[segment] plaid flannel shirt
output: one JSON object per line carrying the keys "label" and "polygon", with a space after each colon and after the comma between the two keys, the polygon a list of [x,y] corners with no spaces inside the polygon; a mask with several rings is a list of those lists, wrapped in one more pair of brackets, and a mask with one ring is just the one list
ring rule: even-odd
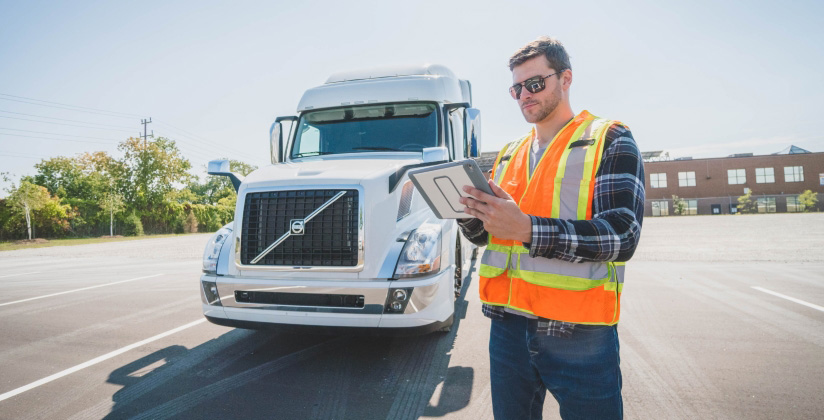
{"label": "plaid flannel shirt", "polygon": [[[644,171],[642,158],[630,130],[620,125],[612,125],[607,133],[601,165],[596,175],[593,204],[593,216],[591,220],[565,220],[532,216],[532,243],[524,243],[531,257],[555,258],[570,262],[620,262],[629,260],[633,254],[639,241],[644,209]],[[487,245],[489,236],[478,218],[458,220],[463,233],[470,241],[479,246]],[[561,337],[570,337],[576,324],[543,318],[538,318],[538,333]],[[482,309],[485,316],[492,318],[503,318],[506,311],[503,307],[484,304]]]}

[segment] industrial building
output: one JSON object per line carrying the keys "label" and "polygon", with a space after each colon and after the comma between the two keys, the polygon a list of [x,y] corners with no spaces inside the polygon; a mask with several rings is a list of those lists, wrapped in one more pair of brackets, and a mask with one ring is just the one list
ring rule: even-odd
{"label": "industrial building", "polygon": [[[691,215],[737,214],[738,198],[750,191],[757,204],[758,212],[766,213],[787,212],[800,212],[804,210],[798,201],[798,196],[806,190],[820,193],[820,201],[824,201],[824,152],[813,153],[795,146],[790,146],[780,152],[769,155],[737,154],[726,157],[693,159],[683,158],[671,159],[662,151],[644,152],[646,197],[645,216],[662,216],[673,215],[673,195],[685,200],[686,207],[683,214]],[[485,173],[492,168],[497,152],[487,152],[477,159]]]}
{"label": "industrial building", "polygon": [[662,152],[644,152],[646,197],[645,216],[664,216],[673,214],[673,194],[685,200],[686,208],[683,214],[694,215],[733,214],[737,212],[738,198],[750,191],[760,213],[799,212],[804,210],[798,201],[798,195],[807,190],[824,194],[824,153],[812,153],[793,145],[779,152],[769,155],[738,154],[720,158],[680,158],[673,160],[662,159]]}

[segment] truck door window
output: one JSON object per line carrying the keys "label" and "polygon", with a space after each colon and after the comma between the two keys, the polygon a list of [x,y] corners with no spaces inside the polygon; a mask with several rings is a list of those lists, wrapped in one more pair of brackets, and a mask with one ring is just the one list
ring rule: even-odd
{"label": "truck door window", "polygon": [[318,154],[319,150],[320,131],[318,128],[308,124],[301,125],[299,136],[300,134],[301,141],[297,150],[297,155],[306,156],[314,154]]}
{"label": "truck door window", "polygon": [[452,138],[452,145],[454,152],[454,159],[461,159],[465,158],[467,154],[465,150],[466,142],[463,117],[464,110],[460,108],[454,110],[449,113],[449,120]]}
{"label": "truck door window", "polygon": [[420,152],[423,148],[438,146],[436,105],[427,103],[400,103],[337,108],[307,112],[301,116],[291,154],[291,158],[331,154],[378,152],[384,151],[395,152]]}

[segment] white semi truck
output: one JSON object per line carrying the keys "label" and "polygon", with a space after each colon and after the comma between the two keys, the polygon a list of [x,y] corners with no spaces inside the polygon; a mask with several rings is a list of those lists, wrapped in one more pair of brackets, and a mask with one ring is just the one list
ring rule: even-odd
{"label": "white semi truck", "polygon": [[238,192],[235,220],[212,235],[204,253],[200,292],[204,316],[215,324],[244,328],[258,328],[279,325],[380,329],[416,333],[450,329],[454,319],[455,299],[478,250],[461,235],[455,220],[438,220],[407,177],[408,170],[447,161],[461,160],[480,156],[480,112],[472,106],[471,84],[440,64],[337,73],[322,85],[305,91],[294,116],[278,117],[270,130],[271,164],[243,178],[229,171],[229,161],[211,161],[209,174],[229,176]]}

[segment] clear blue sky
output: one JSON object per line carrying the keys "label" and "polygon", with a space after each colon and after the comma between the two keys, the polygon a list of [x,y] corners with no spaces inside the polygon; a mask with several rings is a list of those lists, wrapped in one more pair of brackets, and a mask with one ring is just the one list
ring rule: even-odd
{"label": "clear blue sky", "polygon": [[[0,170],[17,176],[34,173],[33,165],[43,158],[103,149],[117,155],[116,143],[141,131],[140,117],[152,117],[154,134],[173,138],[197,169],[213,158],[227,156],[259,165],[268,164],[268,127],[276,116],[293,115],[303,90],[322,83],[331,72],[382,65],[431,62],[443,64],[473,84],[475,106],[483,112],[483,151],[494,151],[529,128],[506,90],[512,81],[506,62],[515,49],[542,34],[561,38],[571,56],[574,74],[572,108],[627,122],[642,150],[668,150],[672,156],[711,157],[743,152],[772,153],[792,144],[817,152],[824,151],[824,139],[819,123],[824,93],[823,2],[711,1],[612,1],[594,2],[516,1],[316,2],[226,1],[56,2],[0,0]],[[103,115],[32,104],[14,96],[128,114]]]}

